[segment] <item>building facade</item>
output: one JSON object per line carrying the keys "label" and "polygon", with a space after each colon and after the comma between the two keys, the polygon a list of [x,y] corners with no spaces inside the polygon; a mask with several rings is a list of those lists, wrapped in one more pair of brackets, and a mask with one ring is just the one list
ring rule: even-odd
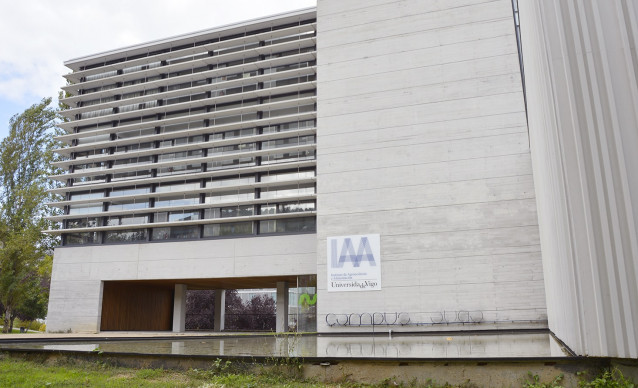
{"label": "building facade", "polygon": [[[577,77],[563,80],[550,36],[569,30],[574,20],[591,20],[591,32],[625,15],[620,27],[604,39],[609,45],[587,45],[622,58],[623,70],[600,66],[599,83],[620,101],[638,101],[635,80],[635,32],[636,9],[628,2],[611,3],[580,11],[578,5],[552,6],[550,1],[520,7],[522,41],[517,34],[518,8],[510,0],[425,2],[377,0],[344,2],[320,0],[317,7],[70,60],[66,121],[61,166],[68,172],[52,178],[62,181],[60,206],[65,213],[52,219],[61,223],[62,246],[55,251],[48,325],[51,331],[150,330],[183,330],[185,289],[276,288],[279,330],[287,329],[289,296],[299,297],[299,309],[313,307],[298,328],[323,332],[369,332],[379,326],[396,331],[468,330],[549,328],[580,354],[636,357],[636,329],[629,324],[636,315],[636,175],[630,171],[632,152],[619,146],[635,144],[636,112],[619,103],[601,113],[611,125],[609,138],[586,151],[614,143],[613,152],[595,152],[594,162],[569,156],[584,154],[563,138],[577,134],[573,111],[590,121],[585,103],[571,109],[560,93],[580,94],[584,89]],[[583,267],[576,251],[584,234],[605,236]],[[593,262],[603,270],[591,294],[583,282]],[[575,203],[586,187],[614,201]],[[577,53],[560,57],[576,70],[584,63]],[[558,191],[562,183],[590,168],[580,183]],[[570,30],[566,52],[588,32]],[[582,214],[597,214],[568,228],[570,214]],[[589,316],[591,299],[602,310]],[[600,218],[614,221],[597,230]],[[618,297],[602,297],[612,288]],[[590,132],[601,133],[601,123]]]}
{"label": "building facade", "polygon": [[[57,151],[67,158],[57,164],[69,172],[53,177],[66,183],[57,191],[65,197],[53,205],[64,209],[64,215],[52,218],[62,223],[63,247],[56,249],[49,318],[49,330],[159,329],[184,328],[171,318],[186,286],[193,288],[273,288],[298,282],[298,276],[314,276],[316,269],[314,232],[316,228],[316,27],[314,11],[301,11],[74,60],[67,63],[73,70],[64,89],[70,96],[63,101],[72,107],[63,113],[70,121],[60,124],[69,134],[58,137],[69,145]],[[156,324],[146,327],[134,317],[142,310]]]}

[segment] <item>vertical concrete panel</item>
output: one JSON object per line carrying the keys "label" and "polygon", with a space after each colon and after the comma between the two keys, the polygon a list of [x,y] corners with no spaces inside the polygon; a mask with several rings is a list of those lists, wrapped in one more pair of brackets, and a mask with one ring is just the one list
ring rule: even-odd
{"label": "vertical concrete panel", "polygon": [[215,289],[215,298],[214,305],[215,309],[214,324],[214,331],[219,332],[223,331],[225,326],[225,291],[227,290],[221,289]]}
{"label": "vertical concrete panel", "polygon": [[175,284],[173,307],[173,318],[172,331],[178,333],[185,332],[186,303],[186,296],[187,286],[184,284]]}
{"label": "vertical concrete panel", "polygon": [[527,93],[531,147],[538,209],[550,329],[579,355],[638,358],[638,328],[635,323],[638,316],[638,239],[636,228],[638,217],[638,152],[638,96],[636,43],[638,39],[638,9],[634,0],[584,2],[571,0],[560,1],[542,0],[533,2],[519,1]]}
{"label": "vertical concrete panel", "polygon": [[276,295],[276,332],[288,332],[288,320],[289,298],[289,287],[288,282],[277,282]]}
{"label": "vertical concrete panel", "polygon": [[[433,327],[431,317],[442,311],[481,310],[488,319],[499,323],[526,320],[528,325],[546,327],[545,303],[542,273],[521,280],[521,271],[540,267],[538,230],[525,111],[511,1],[507,0],[484,2],[460,1],[388,1],[384,2],[320,0],[318,4],[318,168],[318,331],[343,330],[348,328],[327,325],[327,314],[406,312],[414,322],[429,323],[422,326],[391,327],[406,330],[428,330]],[[326,291],[327,237],[362,234],[381,234],[382,291],[330,292]],[[492,163],[496,157],[517,157],[524,163]],[[445,328],[464,330],[469,326],[452,325]]]}

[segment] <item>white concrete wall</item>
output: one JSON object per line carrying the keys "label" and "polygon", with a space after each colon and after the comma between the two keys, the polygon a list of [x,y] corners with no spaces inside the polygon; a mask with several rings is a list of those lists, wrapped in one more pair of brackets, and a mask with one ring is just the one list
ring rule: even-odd
{"label": "white concrete wall", "polygon": [[312,234],[175,242],[159,242],[155,243],[61,247],[55,250],[47,326],[48,331],[98,332],[101,316],[101,300],[102,282],[110,280],[192,279],[296,275],[314,274],[316,270],[316,235]]}
{"label": "white concrete wall", "polygon": [[638,39],[638,4],[631,0],[587,1],[560,0],[519,1],[528,102],[531,143],[538,207],[550,329],[579,355],[638,358],[638,238],[636,226],[638,219],[638,56],[636,50]]}
{"label": "white concrete wall", "polygon": [[[425,1],[360,0],[356,1],[318,0],[318,297],[319,331],[348,330],[343,327],[328,327],[325,322],[326,313],[409,312],[412,321],[431,323],[432,314],[441,311],[483,310],[485,320],[501,322],[479,327],[530,326],[546,326],[546,310],[533,180],[511,0],[489,1],[467,0]],[[361,234],[381,234],[382,290],[362,292],[326,292],[326,237]],[[406,326],[402,330],[428,330],[437,328]],[[469,326],[451,325],[443,328],[464,330]]]}

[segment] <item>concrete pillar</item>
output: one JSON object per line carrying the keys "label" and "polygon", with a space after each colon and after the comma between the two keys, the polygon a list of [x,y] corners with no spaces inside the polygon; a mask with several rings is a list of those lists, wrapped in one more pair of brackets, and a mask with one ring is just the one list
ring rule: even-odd
{"label": "concrete pillar", "polygon": [[173,321],[173,332],[184,332],[185,330],[186,301],[186,294],[187,286],[184,284],[176,284],[175,287],[174,298]]}
{"label": "concrete pillar", "polygon": [[289,294],[289,287],[288,282],[283,281],[281,282],[277,282],[276,305],[276,332],[288,332],[288,316]]}
{"label": "concrete pillar", "polygon": [[225,314],[225,289],[215,289],[215,302],[214,331],[216,332],[220,332],[224,330]]}

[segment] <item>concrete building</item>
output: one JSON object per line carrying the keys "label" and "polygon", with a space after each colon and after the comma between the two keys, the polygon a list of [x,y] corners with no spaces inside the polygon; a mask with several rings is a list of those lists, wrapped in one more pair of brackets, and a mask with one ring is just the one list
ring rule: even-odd
{"label": "concrete building", "polygon": [[[278,288],[282,300],[288,297],[289,285],[313,283],[316,271],[315,206],[316,62],[315,11],[307,10],[220,28],[73,60],[66,63],[73,71],[64,90],[72,95],[63,101],[73,107],[63,113],[72,120],[60,125],[69,133],[59,138],[70,145],[57,152],[67,157],[57,165],[68,169],[68,173],[53,177],[67,184],[57,191],[66,197],[53,205],[65,208],[64,215],[52,218],[63,223],[62,236],[64,246],[56,250],[48,321],[50,330],[184,330],[184,296],[187,288]],[[281,330],[287,329],[285,311],[281,309]]]}
{"label": "concrete building", "polygon": [[[637,358],[634,318],[638,314],[636,209],[638,184],[633,149],[638,144],[636,31],[637,9],[628,1],[595,3],[541,1],[521,4],[520,12],[511,1],[456,0],[443,2],[319,0],[318,7],[237,24],[71,60],[66,115],[62,166],[69,171],[53,178],[67,183],[57,191],[66,197],[54,205],[66,209],[60,220],[64,245],[55,250],[48,330],[183,330],[184,296],[187,288],[277,288],[278,330],[287,326],[288,287],[303,289],[303,304],[316,307],[316,319],[304,327],[324,332],[369,332],[378,326],[395,331],[465,330],[549,328],[578,354]],[[517,39],[518,13],[522,40]]]}

